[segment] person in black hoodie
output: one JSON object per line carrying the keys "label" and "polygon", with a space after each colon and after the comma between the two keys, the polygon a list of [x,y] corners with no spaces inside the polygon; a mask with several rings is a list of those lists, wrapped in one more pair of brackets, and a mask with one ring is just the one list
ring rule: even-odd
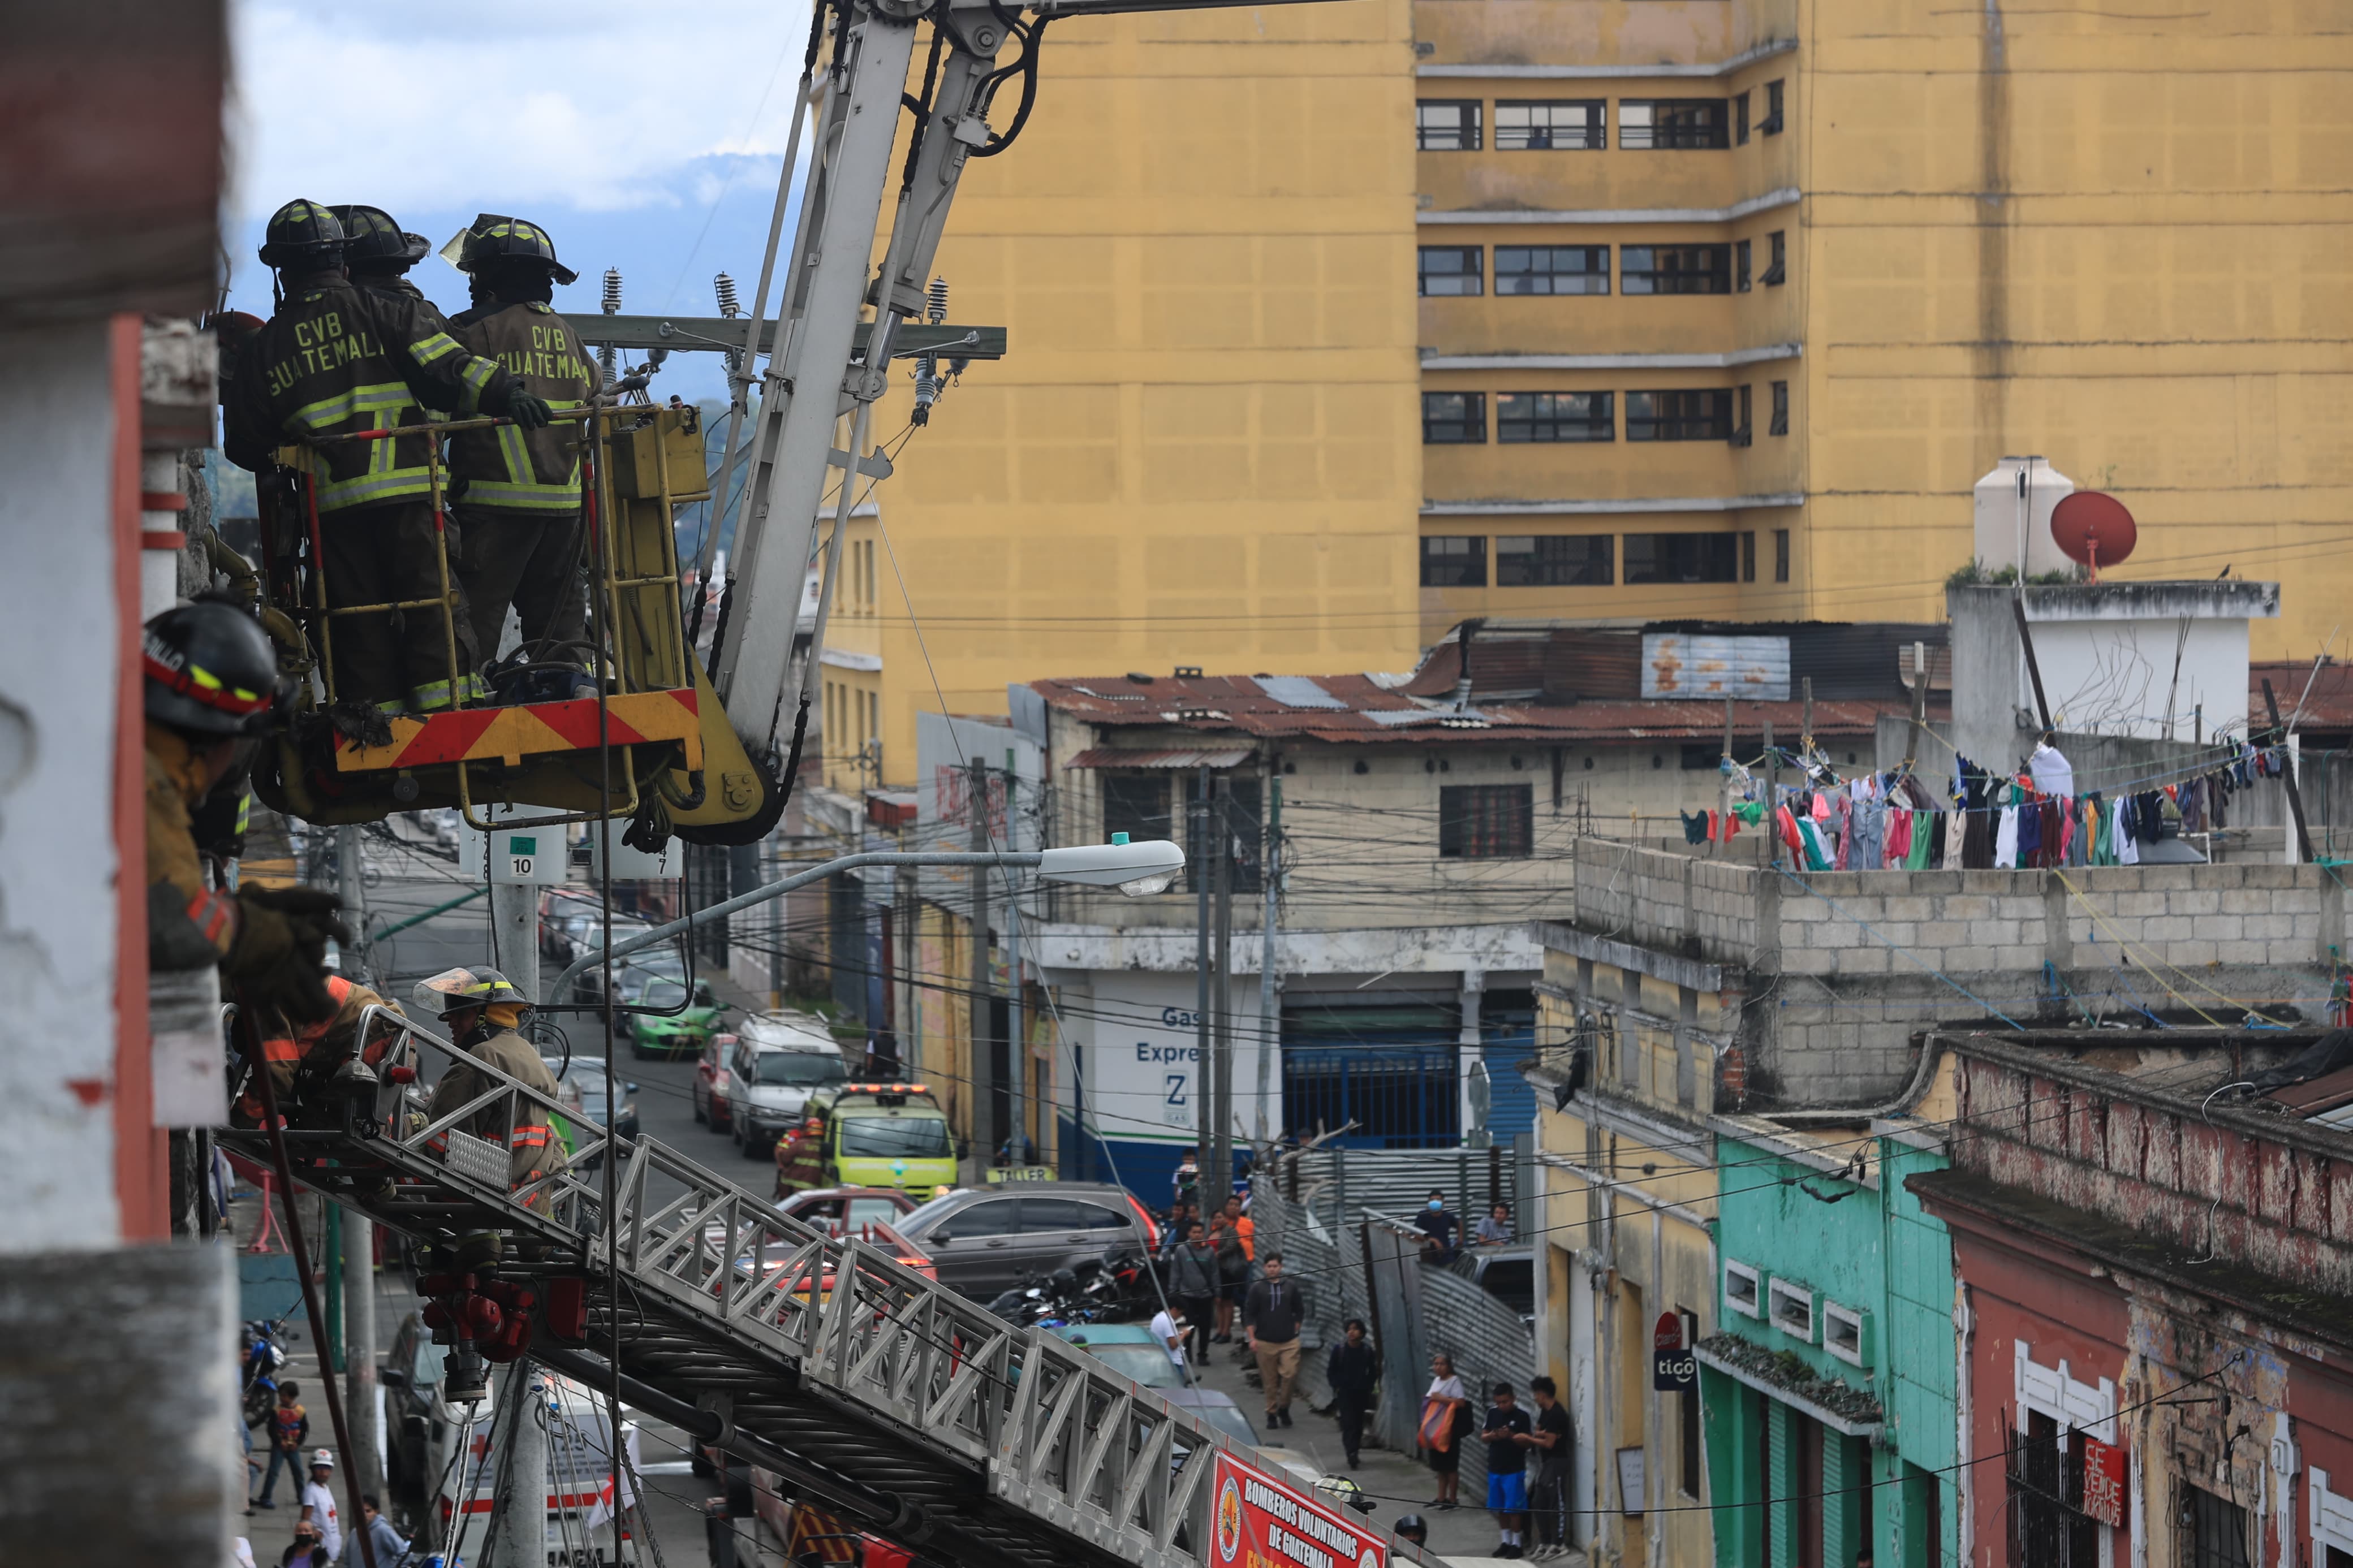
{"label": "person in black hoodie", "polygon": [[1325,1377],[1334,1395],[1335,1410],[1349,1469],[1356,1468],[1366,1415],[1377,1384],[1378,1365],[1377,1353],[1367,1340],[1364,1321],[1352,1318],[1346,1321],[1345,1341],[1330,1349]]}

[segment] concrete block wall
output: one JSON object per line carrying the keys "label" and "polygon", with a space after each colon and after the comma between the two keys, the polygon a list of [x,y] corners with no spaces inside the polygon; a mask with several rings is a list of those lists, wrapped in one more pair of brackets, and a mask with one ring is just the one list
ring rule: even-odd
{"label": "concrete block wall", "polygon": [[[1752,1104],[1848,1105],[1873,1103],[1900,1091],[1916,1062],[1915,1037],[1927,1026],[1999,1016],[2047,1026],[2077,1017],[2069,994],[2105,1014],[2145,1006],[2233,1024],[2247,1006],[2290,1001],[2314,1018],[2327,993],[2332,951],[2346,946],[2346,889],[2326,868],[2259,863],[2009,871],[1789,873],[1637,848],[1619,841],[1578,840],[1575,922],[1585,930],[1677,958],[1707,960],[1742,973],[1746,1001],[1739,1027]],[[2045,964],[2061,978],[2065,994],[2050,985]]]}

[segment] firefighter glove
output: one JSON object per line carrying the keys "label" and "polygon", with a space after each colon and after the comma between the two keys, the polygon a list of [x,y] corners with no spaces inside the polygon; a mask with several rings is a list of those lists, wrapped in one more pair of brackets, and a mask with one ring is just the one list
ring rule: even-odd
{"label": "firefighter glove", "polygon": [[335,1016],[337,1005],[326,988],[324,972],[325,944],[330,937],[348,945],[351,932],[333,913],[340,907],[332,893],[300,887],[282,889],[244,889],[237,894],[240,915],[237,942],[224,966],[224,973],[248,1005],[276,1009],[296,1024],[323,1021]]}
{"label": "firefighter glove", "polygon": [[550,405],[543,400],[519,390],[509,395],[505,415],[523,430],[535,430],[549,425],[552,415]]}

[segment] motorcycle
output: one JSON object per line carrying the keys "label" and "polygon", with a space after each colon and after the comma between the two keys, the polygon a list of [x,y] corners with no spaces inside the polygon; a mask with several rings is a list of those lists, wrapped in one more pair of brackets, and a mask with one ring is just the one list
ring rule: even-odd
{"label": "motorcycle", "polygon": [[241,1375],[243,1416],[248,1426],[259,1426],[266,1423],[276,1403],[280,1372],[289,1357],[282,1337],[281,1321],[258,1320],[246,1323],[243,1337],[246,1345]]}
{"label": "motorcycle", "polygon": [[988,1310],[1021,1327],[1053,1327],[1095,1321],[1073,1268],[1056,1268],[1040,1282],[1034,1274],[1026,1277],[1030,1282],[1006,1290],[988,1304]]}

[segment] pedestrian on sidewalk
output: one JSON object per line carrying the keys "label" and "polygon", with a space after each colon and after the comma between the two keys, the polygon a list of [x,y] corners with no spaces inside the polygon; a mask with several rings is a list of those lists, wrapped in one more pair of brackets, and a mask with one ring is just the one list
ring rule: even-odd
{"label": "pedestrian on sidewalk", "polygon": [[343,1568],[353,1568],[365,1561],[359,1537],[364,1533],[373,1551],[375,1568],[396,1568],[408,1557],[410,1547],[381,1511],[379,1499],[371,1493],[362,1497],[363,1521],[361,1530],[354,1532],[343,1555]]}
{"label": "pedestrian on sidewalk", "polygon": [[302,1489],[301,1521],[316,1528],[324,1554],[322,1563],[332,1563],[341,1552],[343,1538],[332,1487],[335,1458],[331,1449],[320,1448],[312,1456],[310,1482]]}
{"label": "pedestrian on sidewalk", "polygon": [[1456,1216],[1445,1207],[1443,1194],[1438,1189],[1432,1189],[1428,1195],[1424,1210],[1415,1217],[1415,1227],[1423,1234],[1422,1257],[1426,1263],[1441,1267],[1452,1261],[1457,1253],[1456,1241],[1461,1228]]}
{"label": "pedestrian on sidewalk", "polygon": [[1177,1300],[1191,1330],[1192,1344],[1198,1364],[1208,1363],[1219,1281],[1216,1251],[1208,1239],[1204,1226],[1198,1219],[1189,1221],[1182,1241],[1173,1241],[1163,1256],[1168,1266],[1168,1289]]}
{"label": "pedestrian on sidewalk", "polygon": [[280,1384],[277,1405],[269,1413],[268,1423],[270,1443],[270,1455],[256,1507],[266,1510],[275,1510],[274,1489],[281,1466],[289,1478],[289,1484],[300,1491],[302,1448],[311,1428],[305,1408],[299,1401],[300,1384],[290,1380]]}
{"label": "pedestrian on sidewalk", "polygon": [[1540,1374],[1530,1381],[1537,1409],[1534,1417],[1533,1445],[1538,1455],[1537,1473],[1531,1490],[1533,1531],[1538,1542],[1533,1558],[1550,1558],[1569,1549],[1568,1480],[1573,1430],[1567,1409],[1557,1399],[1555,1380]]}
{"label": "pedestrian on sidewalk", "polygon": [[1493,1386],[1493,1400],[1480,1437],[1485,1442],[1488,1475],[1487,1508],[1497,1516],[1500,1540],[1494,1555],[1507,1560],[1524,1557],[1523,1536],[1526,1512],[1525,1464],[1533,1441],[1534,1426],[1526,1411],[1518,1407],[1512,1385],[1499,1382]]}
{"label": "pedestrian on sidewalk", "polygon": [[1326,1381],[1334,1394],[1335,1408],[1348,1469],[1356,1469],[1366,1415],[1378,1382],[1378,1358],[1367,1340],[1366,1327],[1362,1320],[1351,1318],[1345,1324],[1344,1342],[1332,1347],[1327,1362]]}
{"label": "pedestrian on sidewalk", "polygon": [[1216,1330],[1211,1342],[1231,1343],[1233,1322],[1250,1288],[1252,1265],[1248,1242],[1236,1225],[1231,1205],[1211,1216],[1208,1236],[1218,1259],[1219,1287]]}
{"label": "pedestrian on sidewalk", "polygon": [[1242,1321],[1246,1337],[1260,1369],[1269,1429],[1293,1426],[1289,1408],[1293,1395],[1300,1358],[1300,1331],[1304,1314],[1304,1302],[1299,1286],[1284,1281],[1282,1254],[1271,1251],[1265,1259],[1263,1278],[1250,1289],[1244,1304]]}
{"label": "pedestrian on sidewalk", "polygon": [[1179,1370],[1181,1382],[1186,1363],[1186,1324],[1182,1310],[1165,1306],[1150,1321],[1149,1331],[1155,1342],[1164,1347],[1173,1365]]}
{"label": "pedestrian on sidewalk", "polygon": [[316,1528],[305,1519],[295,1523],[293,1539],[280,1558],[280,1568],[332,1568],[332,1562]]}
{"label": "pedestrian on sidewalk", "polygon": [[1443,1511],[1456,1509],[1461,1436],[1468,1431],[1468,1395],[1449,1355],[1441,1352],[1431,1358],[1432,1380],[1424,1394],[1418,1429],[1419,1439],[1437,1481],[1437,1494],[1431,1500],[1432,1506]]}

